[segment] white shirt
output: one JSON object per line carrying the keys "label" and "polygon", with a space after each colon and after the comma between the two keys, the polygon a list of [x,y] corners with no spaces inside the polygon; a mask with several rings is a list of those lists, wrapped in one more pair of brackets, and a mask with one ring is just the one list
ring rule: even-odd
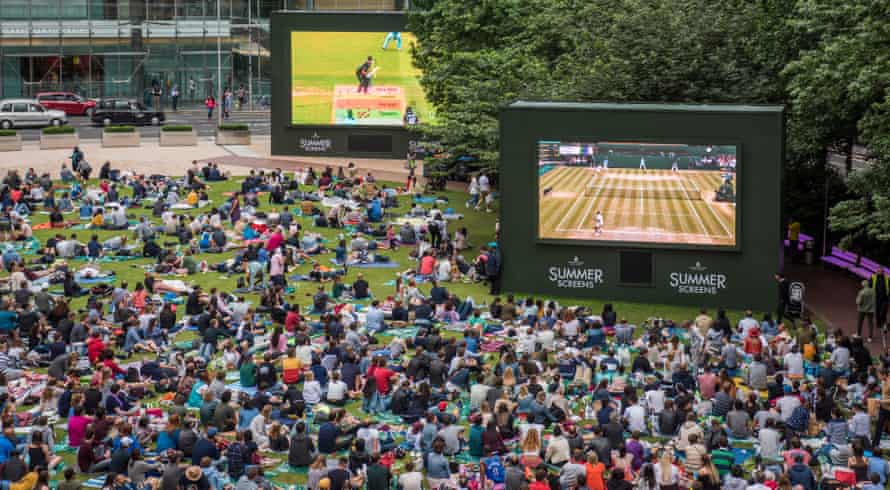
{"label": "white shirt", "polygon": [[634,431],[645,432],[646,424],[645,418],[646,416],[646,411],[638,404],[634,404],[626,409],[624,413],[624,418],[627,419],[628,427],[628,431],[632,432]]}
{"label": "white shirt", "polygon": [[649,412],[653,414],[657,414],[663,411],[664,409],[665,394],[663,390],[659,389],[655,390],[650,390],[645,393],[645,398],[646,402]]}
{"label": "white shirt", "polygon": [[548,329],[537,332],[537,342],[542,345],[542,349],[548,351],[552,351],[554,346],[554,338],[555,336],[553,331]]}
{"label": "white shirt", "polygon": [[780,416],[783,421],[787,421],[791,416],[795,408],[797,408],[801,404],[799,399],[795,396],[791,395],[785,395],[778,400],[776,404],[780,411]]}
{"label": "white shirt", "polygon": [[309,404],[316,404],[321,401],[322,391],[321,387],[318,381],[314,380],[310,381],[305,381],[302,394],[305,402]]}
{"label": "white shirt", "polygon": [[490,185],[489,180],[487,176],[483,174],[479,178],[479,187],[481,192],[489,192],[490,190]]}
{"label": "white shirt", "polygon": [[759,323],[754,319],[750,317],[745,317],[740,320],[738,325],[741,331],[742,338],[748,338],[750,329],[757,327],[759,327]]}
{"label": "white shirt", "polygon": [[789,353],[784,356],[784,363],[786,370],[789,375],[801,376],[804,375],[804,367],[803,358],[801,353]]}
{"label": "white shirt", "polygon": [[331,381],[328,386],[327,399],[331,401],[340,401],[344,399],[348,390],[346,383],[341,380]]}

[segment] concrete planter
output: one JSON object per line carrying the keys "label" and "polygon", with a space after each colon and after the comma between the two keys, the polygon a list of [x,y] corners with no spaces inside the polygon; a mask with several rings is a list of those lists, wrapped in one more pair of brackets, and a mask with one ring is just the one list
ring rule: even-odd
{"label": "concrete planter", "polygon": [[74,147],[79,145],[79,136],[75,133],[68,134],[41,134],[40,141],[40,149],[73,149]]}
{"label": "concrete planter", "polygon": [[141,138],[138,131],[117,133],[103,131],[102,138],[102,146],[106,148],[125,147],[138,147],[141,143]]}
{"label": "concrete planter", "polygon": [[160,132],[160,146],[197,146],[197,132],[193,130],[191,131],[171,131],[167,132],[163,131]]}
{"label": "concrete planter", "polygon": [[22,140],[21,135],[17,133],[16,135],[12,136],[0,136],[0,151],[20,151],[22,148]]}
{"label": "concrete planter", "polygon": [[216,145],[251,145],[251,139],[249,130],[218,130],[216,136]]}

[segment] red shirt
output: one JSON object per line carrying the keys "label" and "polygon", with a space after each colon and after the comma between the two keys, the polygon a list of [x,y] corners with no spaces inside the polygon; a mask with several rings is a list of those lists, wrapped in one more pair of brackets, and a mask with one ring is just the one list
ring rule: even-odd
{"label": "red shirt", "polygon": [[106,359],[102,362],[104,366],[110,368],[113,374],[117,375],[118,374],[126,374],[126,372],[118,365],[114,359]]}
{"label": "red shirt", "polygon": [[550,486],[548,482],[544,481],[535,481],[529,484],[529,490],[550,490]]}
{"label": "red shirt", "polygon": [[93,337],[89,339],[88,338],[87,343],[88,357],[91,363],[94,364],[98,361],[101,354],[105,349],[105,345],[101,338]]}
{"label": "red shirt", "polygon": [[396,372],[384,367],[374,367],[373,372],[369,372],[369,375],[373,375],[376,381],[377,389],[380,394],[387,394],[390,389],[390,380]]}
{"label": "red shirt", "polygon": [[278,232],[274,232],[269,238],[266,245],[266,250],[273,251],[279,247],[283,243],[284,239],[282,234]]}
{"label": "red shirt", "polygon": [[298,325],[300,320],[300,316],[294,311],[288,311],[286,315],[284,324],[287,331],[292,332],[295,330]]}
{"label": "red shirt", "polygon": [[421,258],[420,265],[420,269],[419,273],[422,275],[432,275],[434,270],[435,264],[435,258],[431,255],[426,255]]}

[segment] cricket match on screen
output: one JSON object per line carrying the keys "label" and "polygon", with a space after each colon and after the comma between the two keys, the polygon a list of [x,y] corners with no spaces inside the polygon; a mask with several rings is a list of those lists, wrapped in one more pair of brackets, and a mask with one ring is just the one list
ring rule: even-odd
{"label": "cricket match on screen", "polygon": [[419,82],[420,71],[412,65],[411,48],[415,41],[413,34],[402,32],[318,32],[296,31],[291,33],[291,120],[291,124],[402,126],[409,126],[434,122],[435,114],[431,106],[426,100]]}
{"label": "cricket match on screen", "polygon": [[641,142],[577,142],[539,141],[538,146],[539,239],[621,242],[653,245],[670,244],[736,247],[737,147],[725,145],[662,144]]}

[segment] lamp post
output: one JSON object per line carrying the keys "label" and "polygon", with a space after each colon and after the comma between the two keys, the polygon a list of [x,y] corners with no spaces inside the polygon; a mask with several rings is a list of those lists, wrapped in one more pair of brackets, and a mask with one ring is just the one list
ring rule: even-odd
{"label": "lamp post", "polygon": [[217,71],[217,118],[218,126],[222,124],[223,114],[225,103],[222,90],[222,78],[221,55],[221,0],[217,0]]}

